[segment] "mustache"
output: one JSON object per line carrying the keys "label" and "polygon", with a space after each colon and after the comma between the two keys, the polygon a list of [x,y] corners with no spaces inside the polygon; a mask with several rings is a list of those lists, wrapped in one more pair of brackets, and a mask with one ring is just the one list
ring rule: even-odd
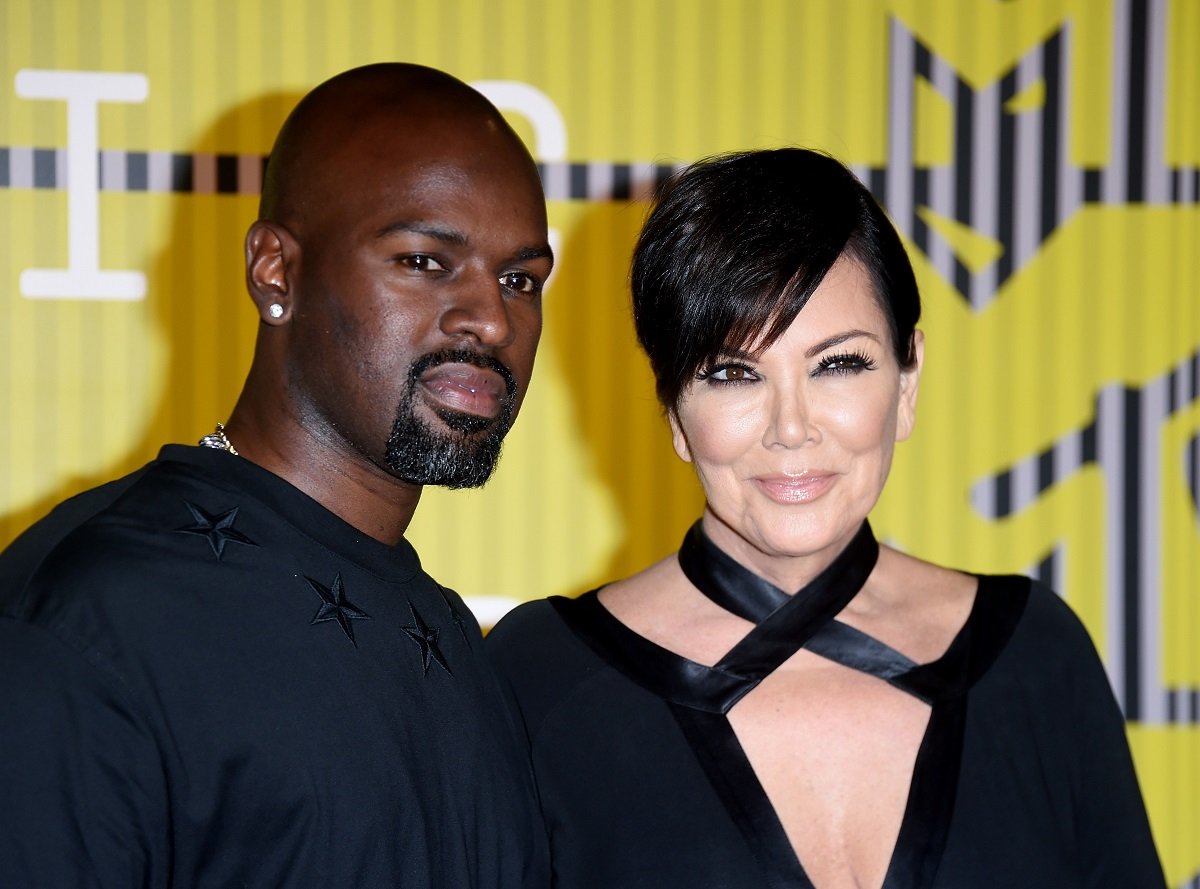
{"label": "mustache", "polygon": [[415,386],[420,377],[433,367],[448,363],[463,363],[490,370],[496,373],[505,381],[506,397],[510,401],[515,397],[517,388],[515,377],[507,366],[491,355],[466,349],[445,349],[423,355],[411,365],[408,376],[410,386]]}

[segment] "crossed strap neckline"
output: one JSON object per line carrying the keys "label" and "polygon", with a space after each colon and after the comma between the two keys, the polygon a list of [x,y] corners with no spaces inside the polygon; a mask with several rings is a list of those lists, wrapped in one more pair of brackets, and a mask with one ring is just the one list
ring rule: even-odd
{"label": "crossed strap neckline", "polygon": [[698,521],[688,530],[678,555],[679,565],[691,583],[719,607],[755,624],[755,628],[721,659],[716,668],[761,681],[801,647],[842,665],[880,678],[929,703],[935,691],[926,682],[906,683],[903,677],[920,666],[901,652],[835,618],[861,590],[878,561],[879,547],[868,521],[864,520],[854,537],[826,568],[793,595],[788,593],[743,566],[714,543]]}
{"label": "crossed strap neckline", "polygon": [[1028,578],[983,578],[968,620],[939,659],[922,665],[869,635],[835,619],[861,589],[877,563],[879,548],[866,520],[844,550],[816,578],[792,596],[747,569],[711,542],[698,522],[688,531],[679,554],[680,567],[691,582],[718,605],[756,625],[711,668],[678,655],[631,630],[603,606],[594,591],[574,600],[553,598],[552,605],[572,631],[610,666],[667,703],[717,793],[761,865],[766,886],[779,889],[812,886],[726,717],[734,705],[802,647],[836,663],[877,677],[932,706],[929,722],[917,755],[904,817],[882,889],[919,889],[931,886],[944,850],[954,806],[965,726],[967,692],[998,656],[1018,622],[1030,589]]}

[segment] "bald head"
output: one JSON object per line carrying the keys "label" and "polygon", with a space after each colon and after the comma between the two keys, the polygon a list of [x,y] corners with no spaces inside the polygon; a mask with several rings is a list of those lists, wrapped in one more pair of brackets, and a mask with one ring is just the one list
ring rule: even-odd
{"label": "bald head", "polygon": [[[429,67],[405,63],[380,63],[352,69],[325,81],[306,95],[287,118],[272,149],[265,175],[259,217],[289,226],[298,235],[313,222],[313,215],[329,208],[335,193],[358,173],[373,144],[379,154],[394,150],[398,132],[426,145],[431,137],[489,151],[499,150],[514,156],[536,179],[536,167],[524,147],[497,109],[481,94],[453,76]],[[374,158],[380,163],[403,164],[410,159],[394,155]],[[353,151],[346,151],[347,143],[355,143]]]}
{"label": "bald head", "polygon": [[[229,425],[241,449],[345,516],[407,504],[390,518],[365,518],[359,529],[381,522],[402,529],[416,504],[413,485],[477,485],[489,474],[530,380],[541,323],[541,292],[553,265],[542,186],[534,160],[497,110],[479,93],[443,72],[408,64],[379,64],[342,73],[313,90],[289,116],[274,146],[264,186],[261,218],[251,226],[246,238],[247,286],[261,320],[250,377]],[[363,488],[341,484],[346,472],[373,479],[364,489],[399,484],[406,493],[396,501],[362,500]]]}

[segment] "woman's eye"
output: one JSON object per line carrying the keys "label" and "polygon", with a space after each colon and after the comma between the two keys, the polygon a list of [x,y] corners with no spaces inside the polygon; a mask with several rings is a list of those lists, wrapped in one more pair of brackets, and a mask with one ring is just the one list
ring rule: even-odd
{"label": "woman's eye", "polygon": [[431,256],[423,254],[414,254],[404,256],[399,258],[400,263],[410,269],[422,272],[445,271],[446,267],[436,259]]}
{"label": "woman's eye", "polygon": [[519,272],[511,272],[503,275],[499,279],[501,284],[507,289],[517,293],[536,295],[542,291],[542,282],[536,277],[527,273]]}
{"label": "woman's eye", "polygon": [[751,369],[745,365],[735,364],[719,365],[703,373],[702,377],[707,380],[720,383],[738,383],[751,381],[757,378]]}
{"label": "woman's eye", "polygon": [[854,352],[829,356],[822,359],[816,370],[816,374],[855,374],[865,370],[873,370],[876,366],[875,362],[867,355],[861,352]]}

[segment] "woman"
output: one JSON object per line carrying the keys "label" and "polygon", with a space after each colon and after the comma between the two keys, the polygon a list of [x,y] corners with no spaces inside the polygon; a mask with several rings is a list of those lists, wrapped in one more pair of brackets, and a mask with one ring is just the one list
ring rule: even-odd
{"label": "woman", "polygon": [[494,630],[488,642],[518,701],[527,730],[559,887],[889,887],[1151,887],[1164,885],[1117,708],[1087,632],[1054,594],[1023,577],[977,577],[938,567],[877,544],[866,521],[888,475],[894,445],[912,430],[923,351],[916,283],[900,240],[871,195],[840,163],[812,151],[787,149],[726,156],[692,166],[667,185],[637,242],[632,275],[635,320],[680,457],[695,466],[707,504],[676,555],[577,600],[555,599],[522,606]]}

